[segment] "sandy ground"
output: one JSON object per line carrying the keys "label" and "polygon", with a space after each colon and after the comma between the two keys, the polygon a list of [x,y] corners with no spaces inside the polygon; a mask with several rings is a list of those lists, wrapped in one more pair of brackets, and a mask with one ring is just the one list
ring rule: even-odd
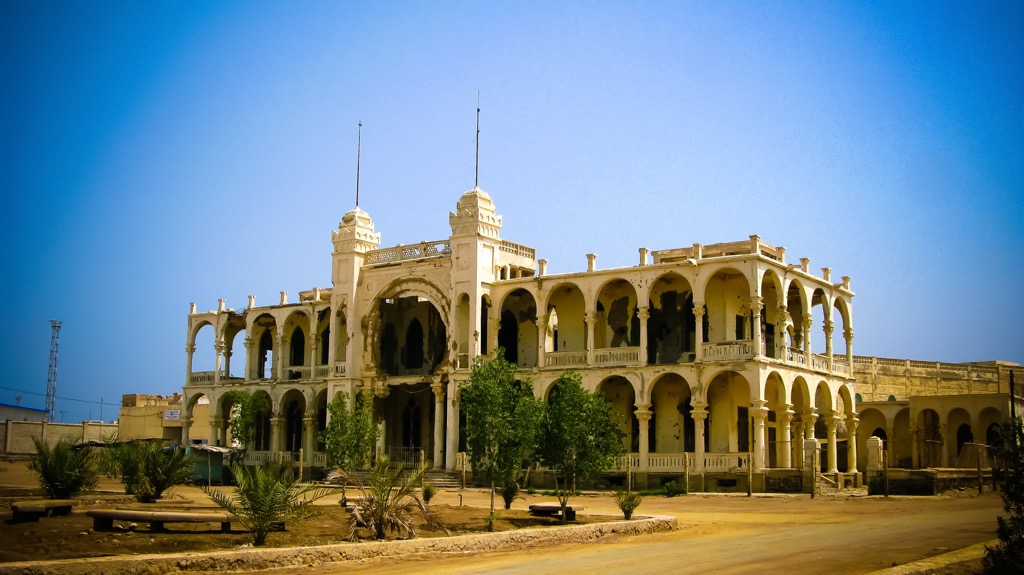
{"label": "sandy ground", "polygon": [[[471,554],[431,554],[398,559],[383,559],[271,570],[276,574],[327,574],[356,573],[393,574],[452,574],[475,573],[515,574],[614,573],[758,573],[781,570],[788,575],[828,573],[861,574],[915,561],[994,539],[996,518],[1002,511],[998,495],[965,492],[935,497],[820,497],[813,500],[804,495],[692,495],[674,498],[647,497],[636,513],[677,516],[680,528],[673,532],[634,537],[623,537],[599,544],[570,544],[524,550]],[[488,496],[483,490],[442,491],[433,504],[453,508],[463,506],[481,510],[480,517],[486,516]],[[619,515],[613,499],[606,494],[574,498],[573,503],[585,506],[587,515]],[[0,463],[0,486],[22,486],[35,484],[21,463]],[[204,494],[193,487],[175,487],[174,496],[199,503]],[[549,497],[529,496],[515,502],[513,509],[523,514],[530,503],[553,500]],[[150,552],[171,551],[165,540],[155,536]],[[121,488],[118,482],[104,481],[100,489],[115,491]],[[951,568],[943,573],[972,573],[976,565],[963,569]],[[319,528],[340,532],[336,524],[324,524]],[[505,515],[514,523],[518,513]],[[336,506],[329,498],[323,505]],[[228,541],[224,547],[240,544]]]}

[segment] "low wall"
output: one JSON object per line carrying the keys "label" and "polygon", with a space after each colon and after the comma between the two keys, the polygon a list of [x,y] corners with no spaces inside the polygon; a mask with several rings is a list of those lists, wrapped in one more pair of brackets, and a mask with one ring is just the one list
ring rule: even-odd
{"label": "low wall", "polygon": [[[889,469],[888,473],[889,495],[936,495],[946,491],[955,490],[978,490],[979,476],[977,470],[959,469],[925,469],[921,470],[905,469]],[[885,480],[884,472],[878,471],[868,471],[868,486],[870,495],[879,495],[884,494],[885,490],[884,484]],[[991,469],[984,468],[980,479],[983,487],[992,488],[992,478]]]}
{"label": "low wall", "polygon": [[7,420],[0,424],[0,445],[3,449],[2,454],[7,455],[27,455],[35,452],[33,438],[41,438],[51,446],[64,437],[70,437],[77,442],[101,439],[105,436],[116,435],[118,431],[118,425],[114,423],[86,422],[75,424],[67,423],[33,422]]}
{"label": "low wall", "polygon": [[251,571],[290,566],[340,562],[392,556],[406,556],[424,553],[452,553],[481,552],[530,548],[540,545],[595,542],[615,535],[638,535],[672,530],[677,527],[677,518],[658,516],[622,521],[537,529],[526,529],[493,533],[379,542],[347,543],[295,548],[254,548],[206,553],[143,555],[0,564],[0,575],[92,575],[96,573],[146,574],[185,571]]}

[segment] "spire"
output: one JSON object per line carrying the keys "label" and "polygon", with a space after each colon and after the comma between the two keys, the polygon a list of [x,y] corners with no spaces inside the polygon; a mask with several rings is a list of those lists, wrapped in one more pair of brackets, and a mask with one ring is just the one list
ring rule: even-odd
{"label": "spire", "polygon": [[356,193],[355,200],[355,207],[359,208],[359,192],[360,174],[361,152],[361,119],[358,124],[357,139],[357,164],[356,185],[355,189]]}

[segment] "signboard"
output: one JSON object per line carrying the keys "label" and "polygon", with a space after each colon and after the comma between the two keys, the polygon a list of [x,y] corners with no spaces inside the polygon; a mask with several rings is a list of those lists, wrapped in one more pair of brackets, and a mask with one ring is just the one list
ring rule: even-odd
{"label": "signboard", "polygon": [[165,410],[164,419],[168,421],[175,421],[179,420],[180,416],[180,409],[170,409],[169,410]]}

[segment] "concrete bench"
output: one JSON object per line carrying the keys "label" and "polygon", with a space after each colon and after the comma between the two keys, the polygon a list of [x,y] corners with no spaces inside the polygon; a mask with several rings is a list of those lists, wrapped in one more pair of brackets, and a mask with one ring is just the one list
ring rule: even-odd
{"label": "concrete bench", "polygon": [[[561,517],[561,506],[557,503],[539,503],[529,505],[529,511],[531,515],[540,516],[548,516]],[[566,505],[565,512],[567,521],[576,521],[576,512],[585,509],[583,506]]]}
{"label": "concrete bench", "polygon": [[231,515],[224,513],[195,513],[172,511],[154,511],[111,509],[94,509],[86,512],[87,517],[93,517],[93,529],[97,531],[108,531],[113,530],[113,520],[149,523],[150,531],[163,531],[165,523],[220,523],[222,533],[230,530]]}
{"label": "concrete bench", "polygon": [[13,522],[38,522],[40,517],[51,516],[65,516],[71,513],[72,507],[79,504],[78,500],[55,499],[49,500],[33,500],[14,502],[11,507],[13,514]]}

